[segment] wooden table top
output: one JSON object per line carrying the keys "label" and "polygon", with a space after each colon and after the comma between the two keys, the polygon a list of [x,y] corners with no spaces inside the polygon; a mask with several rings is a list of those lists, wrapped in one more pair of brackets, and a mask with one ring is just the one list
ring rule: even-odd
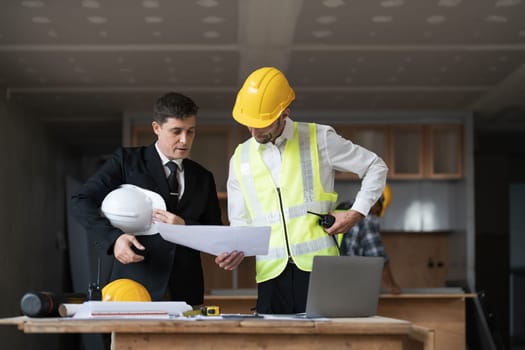
{"label": "wooden table top", "polygon": [[319,334],[374,334],[378,333],[387,334],[406,334],[410,331],[412,326],[410,322],[396,319],[377,316],[364,318],[346,318],[315,320],[265,319],[246,318],[242,319],[217,319],[207,320],[203,318],[196,320],[164,319],[75,319],[67,317],[61,318],[31,318],[24,316],[0,319],[0,324],[7,325],[15,325],[26,333],[106,333],[113,332],[136,333],[233,333],[246,334],[250,333],[287,334],[314,333]]}

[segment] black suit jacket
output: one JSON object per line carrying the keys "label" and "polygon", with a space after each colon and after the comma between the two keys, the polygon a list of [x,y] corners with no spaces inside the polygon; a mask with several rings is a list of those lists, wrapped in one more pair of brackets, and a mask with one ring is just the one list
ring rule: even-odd
{"label": "black suit jacket", "polygon": [[[132,184],[159,193],[164,199],[169,211],[182,217],[188,225],[221,225],[221,215],[214,178],[211,172],[190,159],[183,159],[185,186],[184,192],[176,208],[171,208],[169,202],[169,192],[167,180],[161,160],[153,144],[147,147],[119,148],[112,156],[82,187],[72,198],[72,211],[77,220],[85,227],[97,246],[109,254],[113,254],[113,246],[117,238],[123,233],[120,229],[113,227],[107,219],[101,216],[99,208],[106,195],[123,184]],[[141,283],[146,287],[154,300],[162,300],[169,288],[171,300],[184,301],[191,305],[203,304],[204,287],[202,267],[199,252],[190,248],[165,241],[160,235],[137,236],[138,240],[146,247],[144,261],[138,263],[122,264],[115,259],[110,279],[129,278]]]}

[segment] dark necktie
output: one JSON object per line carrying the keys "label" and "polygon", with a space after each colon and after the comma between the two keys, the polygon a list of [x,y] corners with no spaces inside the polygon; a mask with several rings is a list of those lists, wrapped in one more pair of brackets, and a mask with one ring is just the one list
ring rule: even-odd
{"label": "dark necktie", "polygon": [[166,164],[166,166],[170,169],[170,173],[167,179],[170,192],[170,201],[172,208],[176,208],[178,203],[179,189],[179,185],[177,177],[177,166],[178,165],[171,161]]}

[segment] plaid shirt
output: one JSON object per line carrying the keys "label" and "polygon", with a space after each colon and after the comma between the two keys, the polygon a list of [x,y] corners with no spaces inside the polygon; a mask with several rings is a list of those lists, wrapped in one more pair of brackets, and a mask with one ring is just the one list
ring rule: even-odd
{"label": "plaid shirt", "polygon": [[343,237],[341,242],[340,251],[341,255],[375,256],[382,256],[385,260],[385,264],[389,261],[385,251],[381,238],[380,233],[379,217],[370,213],[358,223],[351,228]]}

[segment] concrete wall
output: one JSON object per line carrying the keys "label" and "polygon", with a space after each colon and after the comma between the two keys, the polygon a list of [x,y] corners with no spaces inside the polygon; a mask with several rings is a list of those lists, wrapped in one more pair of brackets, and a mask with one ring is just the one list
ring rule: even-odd
{"label": "concrete wall", "polygon": [[[56,292],[69,291],[69,276],[65,227],[65,203],[64,184],[65,174],[69,172],[73,162],[60,145],[60,140],[54,140],[48,136],[43,126],[29,116],[11,106],[2,98],[0,102],[0,159],[2,163],[0,174],[0,301],[0,317],[8,317],[20,315],[19,301],[23,294],[30,290],[43,290]],[[73,348],[72,343],[76,342],[75,335],[62,336],[54,335],[25,335],[14,327],[1,326],[0,333],[3,347],[11,349],[50,349]]]}

